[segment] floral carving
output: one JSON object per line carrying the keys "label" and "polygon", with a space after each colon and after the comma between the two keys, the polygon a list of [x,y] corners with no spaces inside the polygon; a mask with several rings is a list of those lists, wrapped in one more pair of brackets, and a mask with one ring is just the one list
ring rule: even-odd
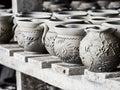
{"label": "floral carving", "polygon": [[55,43],[55,52],[57,56],[61,58],[62,61],[63,59],[63,62],[72,63],[80,64],[81,62],[79,55],[79,43],[82,38],[83,37],[79,37],[75,36],[74,37],[70,36],[66,37],[67,36],[61,36],[63,37],[60,36],[56,38]]}
{"label": "floral carving", "polygon": [[55,56],[54,47],[54,43],[57,36],[57,34],[53,32],[48,31],[48,32],[45,39],[45,46],[47,50],[50,54]]}

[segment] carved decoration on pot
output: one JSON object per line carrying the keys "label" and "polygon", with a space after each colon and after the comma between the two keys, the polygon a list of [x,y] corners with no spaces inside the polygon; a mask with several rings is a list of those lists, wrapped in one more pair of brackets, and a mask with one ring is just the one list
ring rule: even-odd
{"label": "carved decoration on pot", "polygon": [[43,30],[44,24],[43,25],[41,21],[41,23],[39,22],[35,22],[31,21],[27,20],[29,21],[21,20],[20,21],[16,21],[18,22],[18,26],[20,33],[17,34],[17,41],[20,46],[23,46],[25,51],[28,51],[38,53],[45,53],[47,52],[44,46],[43,42],[45,38],[46,37],[44,37],[47,31],[44,29]]}
{"label": "carved decoration on pot", "polygon": [[94,27],[88,28],[85,30],[87,33],[88,34],[84,37],[80,43],[80,48],[79,46],[80,51],[79,51],[81,59],[83,63],[87,68],[89,70],[95,72],[108,72],[115,71],[120,62],[120,39],[115,36],[114,33],[115,31],[116,33],[116,29],[112,28],[109,28],[104,26],[100,27],[96,26]]}
{"label": "carved decoration on pot", "polygon": [[13,29],[12,31],[13,23],[13,19],[12,14],[7,13],[3,12],[1,12],[0,15],[0,43],[7,43],[12,39],[13,35]]}
{"label": "carved decoration on pot", "polygon": [[44,26],[46,27],[43,27],[49,31],[46,33],[44,44],[45,42],[45,46],[50,55],[55,56],[56,56],[54,50],[54,43],[57,36],[57,32],[56,34],[54,27],[59,24],[64,22],[61,20],[51,19],[47,21],[46,20],[44,24],[46,24]]}
{"label": "carved decoration on pot", "polygon": [[14,19],[14,27],[13,27],[15,31],[14,40],[16,41],[17,40],[17,36],[19,36],[16,34],[20,33],[19,28],[17,26],[17,21],[22,20],[29,20],[39,22],[43,22],[49,20],[52,14],[51,13],[43,12],[30,12],[32,13],[28,13],[20,14],[16,15]]}
{"label": "carved decoration on pot", "polygon": [[79,55],[79,44],[81,40],[82,40],[86,33],[84,32],[84,28],[88,25],[90,25],[85,23],[86,22],[79,21],[81,22],[76,22],[64,23],[61,25],[57,25],[55,28],[55,30],[57,33],[58,34],[56,39],[55,40],[54,48],[55,52],[55,53],[63,62],[75,64],[81,64],[81,61]]}
{"label": "carved decoration on pot", "polygon": [[76,9],[85,10],[95,9],[99,8],[95,1],[94,2],[92,1],[86,0],[88,1],[82,1],[82,2],[78,8]]}

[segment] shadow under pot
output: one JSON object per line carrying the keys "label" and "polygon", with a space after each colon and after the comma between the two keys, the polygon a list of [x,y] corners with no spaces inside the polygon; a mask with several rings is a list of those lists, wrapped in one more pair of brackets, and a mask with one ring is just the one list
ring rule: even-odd
{"label": "shadow under pot", "polygon": [[13,23],[13,19],[11,14],[7,13],[5,13],[1,12],[0,15],[0,43],[7,43],[12,39],[13,35],[13,29],[12,31]]}
{"label": "shadow under pot", "polygon": [[35,22],[27,20],[19,20],[21,21],[17,21],[18,26],[16,27],[19,27],[19,33],[17,35],[17,39],[18,45],[23,46],[24,50],[25,51],[37,53],[47,53],[46,49],[45,48],[43,43],[41,42],[43,41],[45,37],[44,37],[46,32],[43,28],[43,25],[41,21],[41,23],[39,22]]}
{"label": "shadow under pot", "polygon": [[80,53],[79,51],[81,59],[83,63],[87,68],[89,70],[95,72],[111,72],[116,70],[118,65],[119,65],[120,61],[120,56],[119,58],[120,52],[120,39],[117,38],[114,34],[115,31],[116,33],[116,29],[112,28],[104,27],[98,27],[95,26],[95,27],[88,28],[85,30],[87,33],[88,34],[84,37],[80,43],[80,48],[79,46]]}
{"label": "shadow under pot", "polygon": [[60,25],[55,26],[55,30],[57,33],[58,34],[55,40],[54,48],[56,56],[58,56],[63,62],[75,64],[82,64],[81,61],[80,57],[79,56],[79,45],[81,40],[82,40],[86,33],[84,32],[84,28],[88,25],[90,25],[82,22],[71,22],[69,23],[64,23]]}

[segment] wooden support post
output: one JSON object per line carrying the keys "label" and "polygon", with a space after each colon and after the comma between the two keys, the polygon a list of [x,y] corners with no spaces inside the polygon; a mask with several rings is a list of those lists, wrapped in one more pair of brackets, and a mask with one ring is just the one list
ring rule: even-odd
{"label": "wooden support post", "polygon": [[17,86],[17,90],[22,90],[22,86],[21,79],[21,72],[17,71],[16,72],[16,78],[17,82],[16,80]]}

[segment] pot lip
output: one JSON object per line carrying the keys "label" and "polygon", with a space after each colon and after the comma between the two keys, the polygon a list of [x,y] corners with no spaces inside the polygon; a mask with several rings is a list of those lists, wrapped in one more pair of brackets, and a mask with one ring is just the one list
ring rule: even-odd
{"label": "pot lip", "polygon": [[[101,25],[88,24],[68,24],[70,25],[66,26],[62,24],[58,24],[60,25],[56,25],[54,28],[56,29],[54,30],[59,29],[64,30],[68,30],[73,29],[71,30],[76,29],[80,29],[78,30],[83,29],[84,29],[88,27],[99,26]],[[71,26],[73,25],[74,27]]]}
{"label": "pot lip", "polygon": [[[82,11],[78,10],[69,11],[65,10],[67,11],[54,12],[53,13],[53,14],[62,15],[76,15],[83,16],[87,16],[87,12],[86,11]],[[78,13],[79,13],[79,14],[78,15]]]}
{"label": "pot lip", "polygon": [[90,15],[118,15],[120,13],[116,10],[112,10],[110,9],[104,10],[106,9],[100,10],[102,9],[98,9],[96,10],[89,10],[88,13]]}
{"label": "pot lip", "polygon": [[19,24],[17,25],[22,24],[24,25],[25,24],[32,24],[36,25],[34,24],[38,25],[44,22],[33,21],[31,20],[23,19],[25,20],[21,20],[15,21]]}
{"label": "pot lip", "polygon": [[112,21],[108,21],[102,24],[103,25],[109,25],[112,26],[110,25],[115,26],[120,26],[120,20],[114,20]]}
{"label": "pot lip", "polygon": [[88,16],[80,15],[71,15],[71,16],[64,18],[67,19],[86,19],[87,17]]}
{"label": "pot lip", "polygon": [[[98,32],[98,33],[107,31],[111,29],[112,27],[105,26],[103,25],[98,25],[100,26],[96,26],[85,28],[85,30],[84,30],[86,33],[90,31],[93,32]],[[115,29],[116,31],[116,28],[112,28]]]}
{"label": "pot lip", "polygon": [[[39,11],[39,14],[36,14],[31,12],[31,13],[18,14],[17,13],[16,17],[28,17],[32,18],[45,19],[49,19],[50,18],[52,14],[51,15],[44,13],[41,12],[41,15]],[[36,11],[36,13],[37,13],[37,12]]]}

